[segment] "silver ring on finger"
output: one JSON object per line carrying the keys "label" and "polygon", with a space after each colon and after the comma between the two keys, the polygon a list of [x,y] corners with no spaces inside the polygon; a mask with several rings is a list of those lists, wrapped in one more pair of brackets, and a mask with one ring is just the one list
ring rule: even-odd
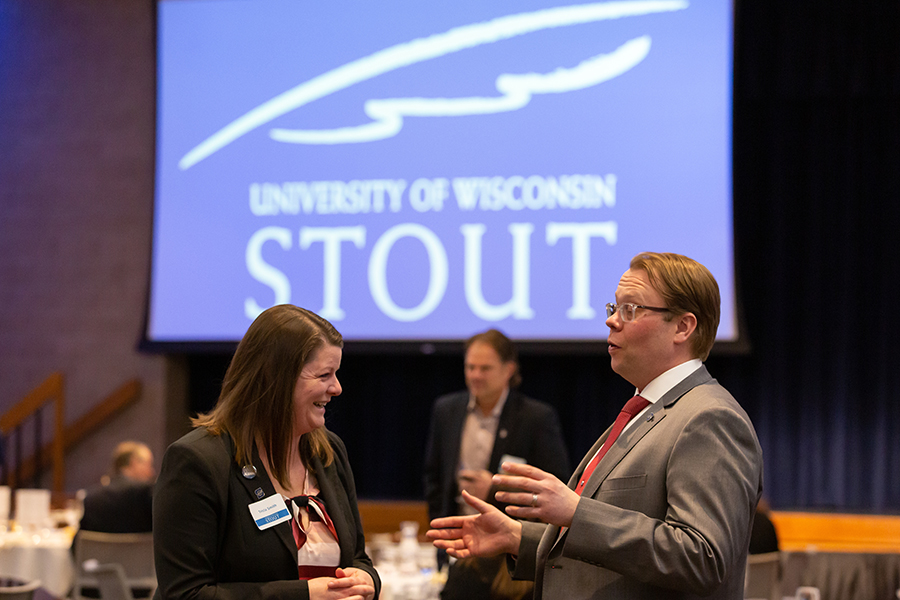
{"label": "silver ring on finger", "polygon": [[532,496],[531,506],[533,507],[537,507],[537,500],[538,496],[537,493],[533,493]]}

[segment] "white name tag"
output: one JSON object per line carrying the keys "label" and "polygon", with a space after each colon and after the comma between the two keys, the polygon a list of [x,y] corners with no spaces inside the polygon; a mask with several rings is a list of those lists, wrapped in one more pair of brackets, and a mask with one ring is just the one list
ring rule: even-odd
{"label": "white name tag", "polygon": [[255,522],[260,530],[264,530],[291,518],[290,513],[283,499],[277,495],[273,496],[251,504],[248,507]]}
{"label": "white name tag", "polygon": [[[520,457],[508,454],[504,454],[500,460],[500,466],[505,462],[517,464],[528,464],[525,458]],[[502,474],[508,473],[501,467],[500,472]]]}

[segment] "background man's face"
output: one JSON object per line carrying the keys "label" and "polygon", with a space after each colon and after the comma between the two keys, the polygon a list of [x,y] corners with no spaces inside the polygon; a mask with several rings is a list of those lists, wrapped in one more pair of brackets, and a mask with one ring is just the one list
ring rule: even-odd
{"label": "background man's face", "polygon": [[483,342],[474,342],[467,351],[465,356],[464,367],[466,383],[469,392],[479,400],[495,400],[508,385],[514,371],[513,363],[501,361],[500,357],[491,345]]}

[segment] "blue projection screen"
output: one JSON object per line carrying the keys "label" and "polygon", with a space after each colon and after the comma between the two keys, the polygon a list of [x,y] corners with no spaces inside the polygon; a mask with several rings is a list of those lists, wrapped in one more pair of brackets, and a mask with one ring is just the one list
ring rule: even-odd
{"label": "blue projection screen", "polygon": [[666,0],[562,4],[536,1],[372,2],[273,0],[159,0],[158,5],[158,102],[156,188],[151,284],[146,336],[149,342],[231,342],[239,340],[257,313],[274,304],[291,303],[311,309],[332,321],[348,341],[458,340],[494,326],[520,341],[592,341],[606,339],[605,309],[631,257],[642,250],[680,252],[707,264],[719,282],[724,304],[718,340],[737,340],[732,241],[731,147],[732,21],[731,2]]}

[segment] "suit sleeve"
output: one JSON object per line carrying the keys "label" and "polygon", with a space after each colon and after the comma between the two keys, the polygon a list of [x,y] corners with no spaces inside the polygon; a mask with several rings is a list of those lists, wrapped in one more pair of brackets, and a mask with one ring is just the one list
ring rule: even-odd
{"label": "suit sleeve", "polygon": [[522,521],[522,534],[517,557],[507,556],[507,565],[513,580],[534,580],[536,572],[536,557],[539,543],[548,525],[541,523]]}
{"label": "suit sleeve", "polygon": [[222,461],[214,461],[191,445],[175,443],[169,448],[165,455],[154,498],[154,548],[158,583],[157,598],[179,600],[309,600],[307,581],[279,580],[263,582],[219,582],[216,568],[222,552],[224,533],[229,524],[227,510],[229,463]]}
{"label": "suit sleeve", "polygon": [[761,456],[751,424],[732,409],[717,407],[702,411],[688,421],[676,439],[668,458],[665,475],[666,514],[663,520],[592,498],[581,498],[577,508],[562,551],[564,556],[600,566],[648,584],[687,591],[702,596],[712,593],[728,577],[746,553],[751,515],[760,494]]}

